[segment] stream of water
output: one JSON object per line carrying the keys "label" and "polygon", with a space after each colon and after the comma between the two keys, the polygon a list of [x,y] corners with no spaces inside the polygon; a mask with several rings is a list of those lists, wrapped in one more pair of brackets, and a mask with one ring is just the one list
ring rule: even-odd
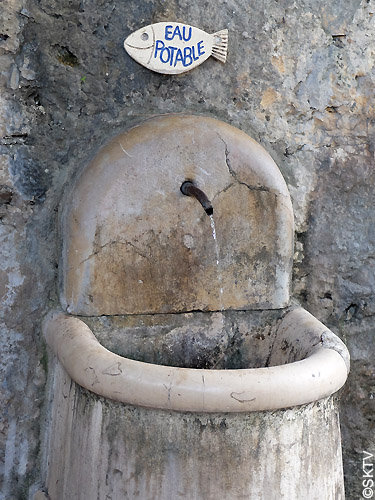
{"label": "stream of water", "polygon": [[218,281],[220,289],[219,298],[220,311],[223,311],[224,307],[223,306],[223,295],[222,276],[220,267],[220,263],[219,248],[217,240],[216,230],[213,215],[210,215],[210,220],[212,232],[212,234],[214,242],[216,255],[216,261],[217,271]]}

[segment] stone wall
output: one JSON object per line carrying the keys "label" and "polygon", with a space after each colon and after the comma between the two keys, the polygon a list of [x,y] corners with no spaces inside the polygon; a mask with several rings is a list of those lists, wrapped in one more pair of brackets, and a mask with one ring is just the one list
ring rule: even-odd
{"label": "stone wall", "polygon": [[[362,451],[375,452],[374,400],[375,231],[374,106],[375,2],[371,0],[298,0],[190,2],[183,0],[128,1],[82,0],[2,0],[1,5],[0,56],[1,117],[0,176],[0,307],[2,340],[0,410],[0,445],[3,477],[2,498],[28,498],[40,485],[39,461],[46,360],[39,325],[44,312],[57,305],[58,240],[57,229],[58,206],[66,184],[108,138],[151,115],[174,112],[203,114],[221,119],[247,132],[270,152],[285,177],[293,200],[296,224],[294,296],[347,343],[352,356],[352,371],[342,395],[341,415],[347,499],[361,497]],[[229,28],[229,56],[225,66],[211,58],[194,71],[176,77],[151,73],[128,57],[122,46],[124,37],[143,25],[166,20],[184,21],[210,32]]]}

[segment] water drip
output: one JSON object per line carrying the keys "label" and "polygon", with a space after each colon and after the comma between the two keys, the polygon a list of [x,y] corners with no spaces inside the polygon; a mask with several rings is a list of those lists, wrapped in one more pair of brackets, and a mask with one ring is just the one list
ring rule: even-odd
{"label": "water drip", "polygon": [[224,307],[223,306],[223,297],[222,276],[220,266],[220,262],[219,247],[218,243],[217,238],[215,223],[213,215],[210,215],[210,221],[215,248],[216,258],[217,273],[219,286],[220,288],[219,300],[220,306],[220,311],[223,311]]}

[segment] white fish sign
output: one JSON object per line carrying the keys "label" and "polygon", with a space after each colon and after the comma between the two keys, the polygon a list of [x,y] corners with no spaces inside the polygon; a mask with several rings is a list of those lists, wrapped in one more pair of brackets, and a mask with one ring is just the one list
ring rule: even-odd
{"label": "white fish sign", "polygon": [[192,26],[174,22],[160,22],[141,28],[127,37],[124,42],[124,47],[128,54],[136,61],[152,71],[165,74],[179,74],[190,70],[198,66],[211,56],[224,63],[226,62],[228,39],[228,30],[226,29],[211,34]]}

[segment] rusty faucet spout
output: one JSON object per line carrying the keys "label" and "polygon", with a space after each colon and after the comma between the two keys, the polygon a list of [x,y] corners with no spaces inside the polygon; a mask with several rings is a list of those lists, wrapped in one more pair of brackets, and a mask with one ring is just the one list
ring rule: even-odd
{"label": "rusty faucet spout", "polygon": [[196,198],[200,203],[204,209],[207,215],[213,215],[213,208],[211,203],[204,192],[197,187],[192,181],[184,181],[181,186],[180,189],[183,194],[187,196],[192,196]]}

